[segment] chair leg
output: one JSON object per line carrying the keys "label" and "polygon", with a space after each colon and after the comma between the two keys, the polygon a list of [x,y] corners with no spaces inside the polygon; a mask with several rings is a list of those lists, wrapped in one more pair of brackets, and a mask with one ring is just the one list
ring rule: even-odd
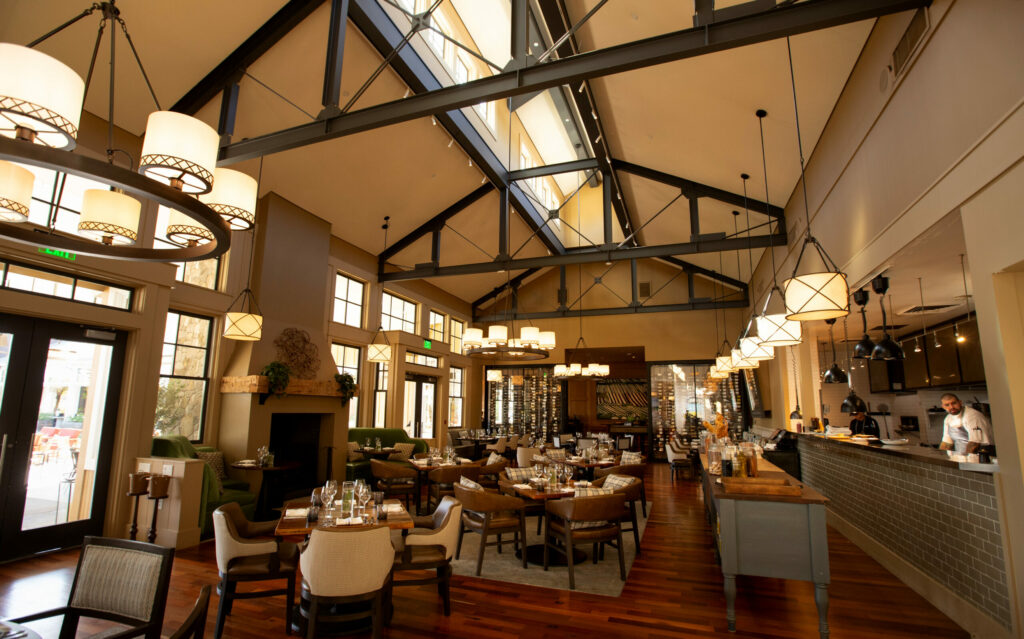
{"label": "chair leg", "polygon": [[574,569],[574,549],[571,530],[571,522],[565,521],[566,529],[564,544],[564,548],[568,569],[570,590],[575,590]]}
{"label": "chair leg", "polygon": [[521,511],[520,514],[520,524],[519,535],[520,543],[519,545],[522,558],[522,565],[525,570],[527,567],[527,547],[525,513]]}
{"label": "chair leg", "polygon": [[[550,534],[550,524],[548,518],[544,517],[545,524],[543,537],[544,547],[544,560],[543,562],[544,570],[547,571],[549,566],[549,556],[550,542],[549,538]],[[524,553],[525,555],[525,548]]]}
{"label": "chair leg", "polygon": [[[597,542],[592,544],[592,561],[593,565],[598,563],[598,555],[599,547]],[[603,543],[601,549],[601,552],[603,552]]]}
{"label": "chair leg", "polygon": [[221,580],[220,587],[218,588],[220,598],[218,606],[217,618],[215,628],[214,639],[220,639],[224,624],[225,618],[228,612],[228,601],[230,598],[230,593],[228,587],[228,583],[225,575]]}
{"label": "chair leg", "polygon": [[458,539],[456,552],[455,557],[457,559],[461,558],[461,551],[465,529],[465,526],[460,522],[459,536]]}
{"label": "chair leg", "polygon": [[541,534],[542,530],[542,523],[546,516],[542,515],[538,515],[537,526],[537,534]]}
{"label": "chair leg", "polygon": [[488,531],[488,526],[489,514],[484,523],[481,533],[481,537],[478,552],[478,558],[476,572],[476,577],[481,575],[482,564],[484,556]]}
{"label": "chair leg", "polygon": [[295,586],[295,574],[293,571],[287,579],[286,594],[286,609],[285,613],[286,635],[291,635],[291,625]]}
{"label": "chair leg", "polygon": [[624,560],[624,551],[621,530],[621,526],[617,526],[617,545],[618,557],[620,572],[620,577],[622,581],[626,581],[626,576]]}
{"label": "chair leg", "polygon": [[647,516],[646,503],[647,505],[645,485],[643,483],[641,486],[641,498],[642,510],[644,518],[648,517]]}
{"label": "chair leg", "polygon": [[450,593],[450,577],[453,572],[449,563],[444,566],[437,568],[438,580],[439,578],[438,586],[439,594],[442,599],[445,616],[450,616],[451,612]]}
{"label": "chair leg", "polygon": [[630,506],[632,527],[632,532],[634,537],[635,547],[635,555],[639,556],[641,552],[640,541],[635,502],[630,502]]}
{"label": "chair leg", "polygon": [[228,593],[226,604],[226,614],[230,615],[232,611],[235,592],[236,592],[237,583],[229,580],[226,584],[226,588]]}
{"label": "chair leg", "polygon": [[316,624],[319,606],[319,601],[317,596],[310,593],[310,600],[308,613],[306,639],[313,639],[315,636]]}
{"label": "chair leg", "polygon": [[381,599],[383,599],[383,590],[378,590],[374,595],[374,610],[373,614],[374,634],[374,639],[380,639],[383,626],[384,626],[384,613],[383,606],[381,604]]}
{"label": "chair leg", "polygon": [[498,532],[497,539],[497,550],[498,554],[502,554],[502,534]]}

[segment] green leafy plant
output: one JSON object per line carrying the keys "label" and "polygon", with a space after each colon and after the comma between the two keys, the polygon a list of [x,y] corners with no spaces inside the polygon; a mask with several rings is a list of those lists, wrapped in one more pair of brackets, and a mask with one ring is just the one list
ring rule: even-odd
{"label": "green leafy plant", "polygon": [[334,374],[334,378],[337,384],[339,393],[341,394],[342,405],[344,406],[348,404],[349,400],[355,395],[356,387],[356,383],[353,377],[348,373]]}
{"label": "green leafy plant", "polygon": [[290,380],[291,370],[289,366],[279,361],[273,361],[264,367],[260,374],[268,377],[268,388],[269,392],[277,396],[282,396],[286,394],[286,389]]}

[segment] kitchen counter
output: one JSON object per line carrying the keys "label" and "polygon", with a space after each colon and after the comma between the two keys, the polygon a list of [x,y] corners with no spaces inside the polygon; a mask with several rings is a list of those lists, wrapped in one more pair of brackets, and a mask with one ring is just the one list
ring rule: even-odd
{"label": "kitchen counter", "polygon": [[799,433],[798,436],[823,440],[839,446],[852,446],[882,454],[910,458],[926,463],[944,466],[965,471],[985,473],[997,473],[999,468],[999,464],[986,464],[952,461],[945,451],[925,446],[913,445],[879,445],[879,442],[869,442],[854,438],[843,438],[827,437],[820,433]]}

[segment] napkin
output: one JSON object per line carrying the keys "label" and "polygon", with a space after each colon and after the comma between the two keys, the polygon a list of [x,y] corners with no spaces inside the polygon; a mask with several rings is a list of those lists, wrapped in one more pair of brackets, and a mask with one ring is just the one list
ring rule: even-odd
{"label": "napkin", "polygon": [[403,509],[401,504],[383,504],[382,506],[383,512],[389,513],[401,513]]}
{"label": "napkin", "polygon": [[529,489],[532,487],[528,484],[514,484],[514,488],[523,489]]}
{"label": "napkin", "polygon": [[458,462],[462,464],[467,464],[472,463],[473,460],[463,457],[458,457]]}
{"label": "napkin", "polygon": [[362,525],[364,520],[360,517],[354,517],[352,518],[338,518],[334,524],[340,526],[355,525]]}
{"label": "napkin", "polygon": [[294,509],[286,509],[285,514],[285,518],[305,518],[308,513],[309,508],[296,508]]}
{"label": "napkin", "polygon": [[256,460],[252,459],[242,459],[244,460],[239,460],[235,463],[238,465],[250,465],[254,466],[258,464],[257,463]]}
{"label": "napkin", "polygon": [[575,482],[575,486],[580,487],[589,487],[591,482],[583,480],[579,480]]}

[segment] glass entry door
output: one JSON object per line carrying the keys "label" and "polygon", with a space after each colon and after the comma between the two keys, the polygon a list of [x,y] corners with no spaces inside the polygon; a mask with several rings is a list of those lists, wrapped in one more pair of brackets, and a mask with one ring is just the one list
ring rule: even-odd
{"label": "glass entry door", "polygon": [[434,426],[437,382],[437,378],[419,375],[407,374],[405,381],[404,406],[404,415],[403,422],[405,431],[411,437],[430,439],[434,437]]}
{"label": "glass entry door", "polygon": [[120,332],[0,314],[0,486],[0,560],[23,556],[44,550],[80,544],[84,534],[102,534],[126,335]]}

